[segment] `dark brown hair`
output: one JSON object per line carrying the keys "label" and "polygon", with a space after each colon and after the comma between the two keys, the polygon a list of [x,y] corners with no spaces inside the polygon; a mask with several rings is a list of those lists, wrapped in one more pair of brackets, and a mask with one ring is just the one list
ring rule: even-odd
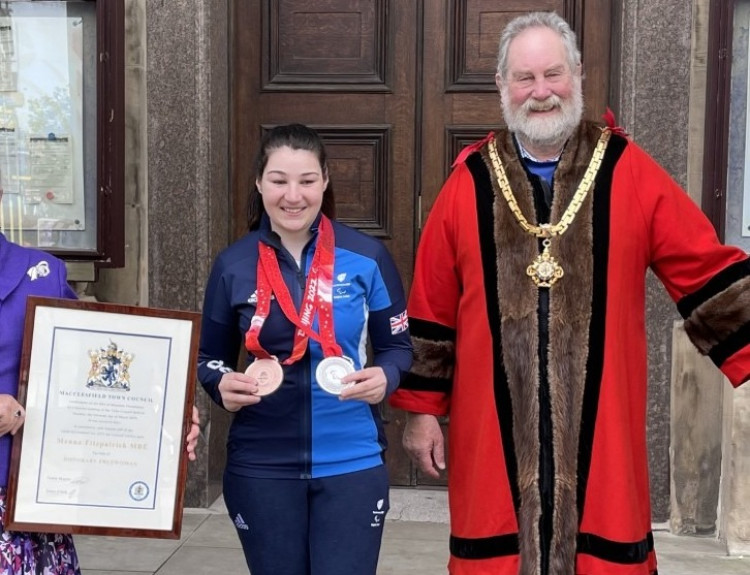
{"label": "dark brown hair", "polygon": [[[247,216],[249,230],[257,229],[262,215],[265,211],[261,196],[256,185],[256,181],[261,179],[271,152],[282,147],[288,147],[294,150],[304,150],[312,152],[318,159],[324,176],[328,176],[327,157],[325,147],[322,140],[316,131],[302,124],[288,124],[275,127],[266,133],[263,138],[255,162],[255,175],[249,192]],[[335,218],[335,201],[330,178],[328,184],[323,194],[321,212],[330,218]]]}

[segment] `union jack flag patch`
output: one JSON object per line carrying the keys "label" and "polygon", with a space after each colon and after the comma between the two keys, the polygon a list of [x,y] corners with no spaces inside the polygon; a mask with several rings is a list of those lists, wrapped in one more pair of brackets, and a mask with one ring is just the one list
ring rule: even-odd
{"label": "union jack flag patch", "polygon": [[398,315],[390,318],[391,335],[394,335],[403,332],[407,330],[409,326],[408,321],[407,310]]}

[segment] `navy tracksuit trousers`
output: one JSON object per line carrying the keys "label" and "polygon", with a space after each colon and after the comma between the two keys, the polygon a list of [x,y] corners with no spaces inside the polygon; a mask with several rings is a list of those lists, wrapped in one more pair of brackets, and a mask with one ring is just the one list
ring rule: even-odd
{"label": "navy tracksuit trousers", "polygon": [[267,479],[249,478],[226,472],[224,476],[224,496],[229,515],[237,530],[252,575],[375,575],[386,514],[389,508],[387,469],[383,465],[363,471],[314,479]]}

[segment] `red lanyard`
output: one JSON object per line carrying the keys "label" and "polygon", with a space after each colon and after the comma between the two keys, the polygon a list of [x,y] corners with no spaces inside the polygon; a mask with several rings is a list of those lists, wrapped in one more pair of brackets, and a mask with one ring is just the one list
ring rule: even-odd
{"label": "red lanyard", "polygon": [[[307,280],[301,309],[298,313],[282,276],[274,249],[263,242],[259,242],[259,259],[257,269],[257,306],[245,339],[247,349],[257,357],[264,358],[273,357],[260,345],[259,337],[262,327],[270,312],[271,295],[274,294],[284,314],[296,327],[292,352],[282,363],[287,366],[297,361],[304,355],[309,338],[321,343],[325,357],[342,355],[342,349],[335,341],[332,301],[332,289],[335,239],[332,224],[325,215],[321,215],[318,240]],[[310,328],[317,311],[319,318],[319,335]]]}

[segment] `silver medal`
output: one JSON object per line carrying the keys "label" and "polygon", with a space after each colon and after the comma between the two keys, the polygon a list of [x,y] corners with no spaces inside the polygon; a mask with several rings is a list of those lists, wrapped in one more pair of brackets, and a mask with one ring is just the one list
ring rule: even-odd
{"label": "silver medal", "polygon": [[338,395],[345,389],[353,385],[352,383],[342,383],[341,379],[347,375],[355,371],[353,363],[350,359],[339,356],[325,357],[318,365],[315,374],[319,386],[325,391],[334,395]]}

